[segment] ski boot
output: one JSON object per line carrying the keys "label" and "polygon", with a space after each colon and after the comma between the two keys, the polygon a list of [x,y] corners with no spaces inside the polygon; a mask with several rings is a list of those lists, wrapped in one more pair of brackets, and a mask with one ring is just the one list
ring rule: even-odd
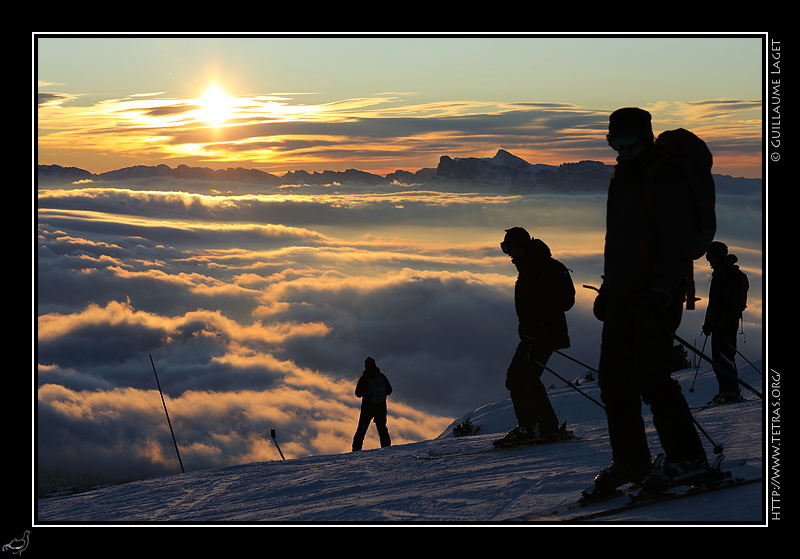
{"label": "ski boot", "polygon": [[502,438],[494,441],[493,445],[498,448],[530,444],[541,438],[541,434],[536,426],[531,426],[527,427],[523,426],[517,426],[511,430]]}
{"label": "ski boot", "polygon": [[570,430],[566,430],[566,422],[564,422],[559,429],[549,432],[541,430],[538,426],[528,427],[518,426],[507,433],[504,437],[493,442],[494,447],[501,448],[515,446],[552,443],[570,439],[574,437],[574,433]]}
{"label": "ski boot", "polygon": [[731,474],[721,470],[721,463],[724,457],[721,453],[711,466],[705,457],[691,460],[678,462],[668,461],[664,454],[659,454],[654,462],[652,472],[642,481],[642,493],[661,493],[677,486],[700,486],[713,485]]}
{"label": "ski boot", "polygon": [[729,404],[742,402],[746,401],[739,391],[727,391],[725,392],[721,392],[713,397],[707,404],[712,406]]}
{"label": "ski boot", "polygon": [[614,461],[609,467],[605,468],[595,477],[593,485],[582,492],[581,501],[589,501],[607,496],[616,493],[621,486],[627,484],[639,485],[648,476],[650,469],[650,465],[646,464],[641,467],[635,467],[627,464]]}

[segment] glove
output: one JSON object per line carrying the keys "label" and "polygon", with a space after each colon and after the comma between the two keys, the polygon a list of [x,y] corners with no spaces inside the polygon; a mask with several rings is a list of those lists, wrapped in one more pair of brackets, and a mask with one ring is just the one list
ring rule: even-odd
{"label": "glove", "polygon": [[712,333],[712,327],[708,324],[703,324],[702,329],[702,333],[706,336],[710,336]]}

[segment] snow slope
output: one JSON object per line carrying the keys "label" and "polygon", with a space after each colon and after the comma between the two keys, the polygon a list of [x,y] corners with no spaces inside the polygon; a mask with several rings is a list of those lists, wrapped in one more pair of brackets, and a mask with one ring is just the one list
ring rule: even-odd
{"label": "snow slope", "polygon": [[[450,428],[434,440],[337,455],[325,455],[192,472],[98,489],[79,495],[38,499],[35,526],[157,523],[175,526],[223,522],[227,525],[283,524],[294,525],[332,525],[358,523],[378,526],[385,523],[455,525],[466,523],[485,525],[517,525],[514,517],[574,501],[601,468],[611,463],[602,408],[552,376],[544,380],[555,385],[548,391],[561,421],[566,420],[576,434],[587,440],[517,450],[429,460],[416,459],[412,454],[434,449],[440,452],[484,448],[515,424],[509,401],[489,404],[458,419],[456,425],[468,416],[481,430],[474,436],[454,437]],[[763,523],[765,518],[764,486],[759,483],[714,493],[649,506],[603,519],[618,523]],[[764,404],[756,394],[743,390],[748,402],[696,411],[695,418],[715,444],[724,445],[724,464],[737,476],[762,477]],[[695,369],[675,373],[691,406],[703,404],[715,393],[716,385],[711,370],[701,367],[695,382]],[[741,378],[760,393],[762,384],[761,361],[740,368]],[[597,383],[581,381],[581,391],[599,401]],[[648,417],[652,453],[660,451]],[[712,445],[704,435],[709,457],[713,458]]]}

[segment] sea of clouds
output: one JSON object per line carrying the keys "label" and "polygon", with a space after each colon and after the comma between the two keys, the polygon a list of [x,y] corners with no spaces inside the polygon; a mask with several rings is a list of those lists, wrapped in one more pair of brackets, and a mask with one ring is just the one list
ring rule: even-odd
{"label": "sea of clouds", "polygon": [[[572,346],[566,353],[590,367],[596,366],[601,324],[590,314],[594,293],[582,284],[600,285],[605,216],[603,195],[504,195],[437,192],[411,187],[360,189],[339,186],[282,188],[245,195],[220,185],[177,181],[167,184],[88,184],[38,191],[36,268],[37,340],[36,456],[38,469],[90,472],[110,477],[139,477],[180,471],[150,357],[154,362],[184,468],[192,470],[280,458],[269,434],[274,428],[285,457],[349,451],[361,401],[352,394],[366,356],[373,356],[392,382],[389,427],[395,444],[434,438],[456,418],[480,405],[507,398],[503,375],[517,342],[513,297],[515,269],[498,247],[506,227],[523,226],[550,246],[554,255],[571,269],[579,300],[568,316]],[[762,357],[762,198],[718,197],[719,239],[728,243],[751,280],[750,300],[739,348],[750,360]],[[699,309],[687,312],[679,335],[702,346],[700,331],[710,270],[703,259],[695,264]],[[549,365],[568,380],[583,378],[588,368],[555,355]],[[372,427],[364,448],[379,446]],[[562,385],[559,379],[548,375],[544,382]]]}

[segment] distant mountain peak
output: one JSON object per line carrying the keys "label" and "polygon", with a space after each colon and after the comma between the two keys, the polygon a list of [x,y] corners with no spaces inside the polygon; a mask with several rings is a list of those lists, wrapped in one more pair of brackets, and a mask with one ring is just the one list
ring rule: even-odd
{"label": "distant mountain peak", "polygon": [[[581,193],[606,191],[614,166],[597,161],[587,160],[556,165],[530,163],[500,147],[492,157],[453,157],[442,155],[436,168],[426,168],[413,172],[398,170],[383,176],[358,170],[310,172],[301,170],[287,172],[282,177],[255,169],[233,168],[216,170],[200,167],[190,167],[182,164],[173,169],[164,164],[152,166],[138,165],[99,174],[94,174],[78,168],[53,165],[38,165],[38,184],[42,187],[76,184],[80,181],[105,182],[143,181],[147,185],[156,180],[189,180],[241,185],[236,189],[242,191],[256,187],[276,187],[294,185],[321,186],[337,185],[342,187],[355,186],[423,185],[435,189],[450,191],[519,194],[538,192]],[[762,186],[762,180],[713,175],[719,192],[741,194],[760,193]]]}
{"label": "distant mountain peak", "polygon": [[499,149],[495,155],[493,156],[492,161],[502,165],[523,166],[527,166],[531,164],[519,157],[514,155],[507,151],[503,149]]}

